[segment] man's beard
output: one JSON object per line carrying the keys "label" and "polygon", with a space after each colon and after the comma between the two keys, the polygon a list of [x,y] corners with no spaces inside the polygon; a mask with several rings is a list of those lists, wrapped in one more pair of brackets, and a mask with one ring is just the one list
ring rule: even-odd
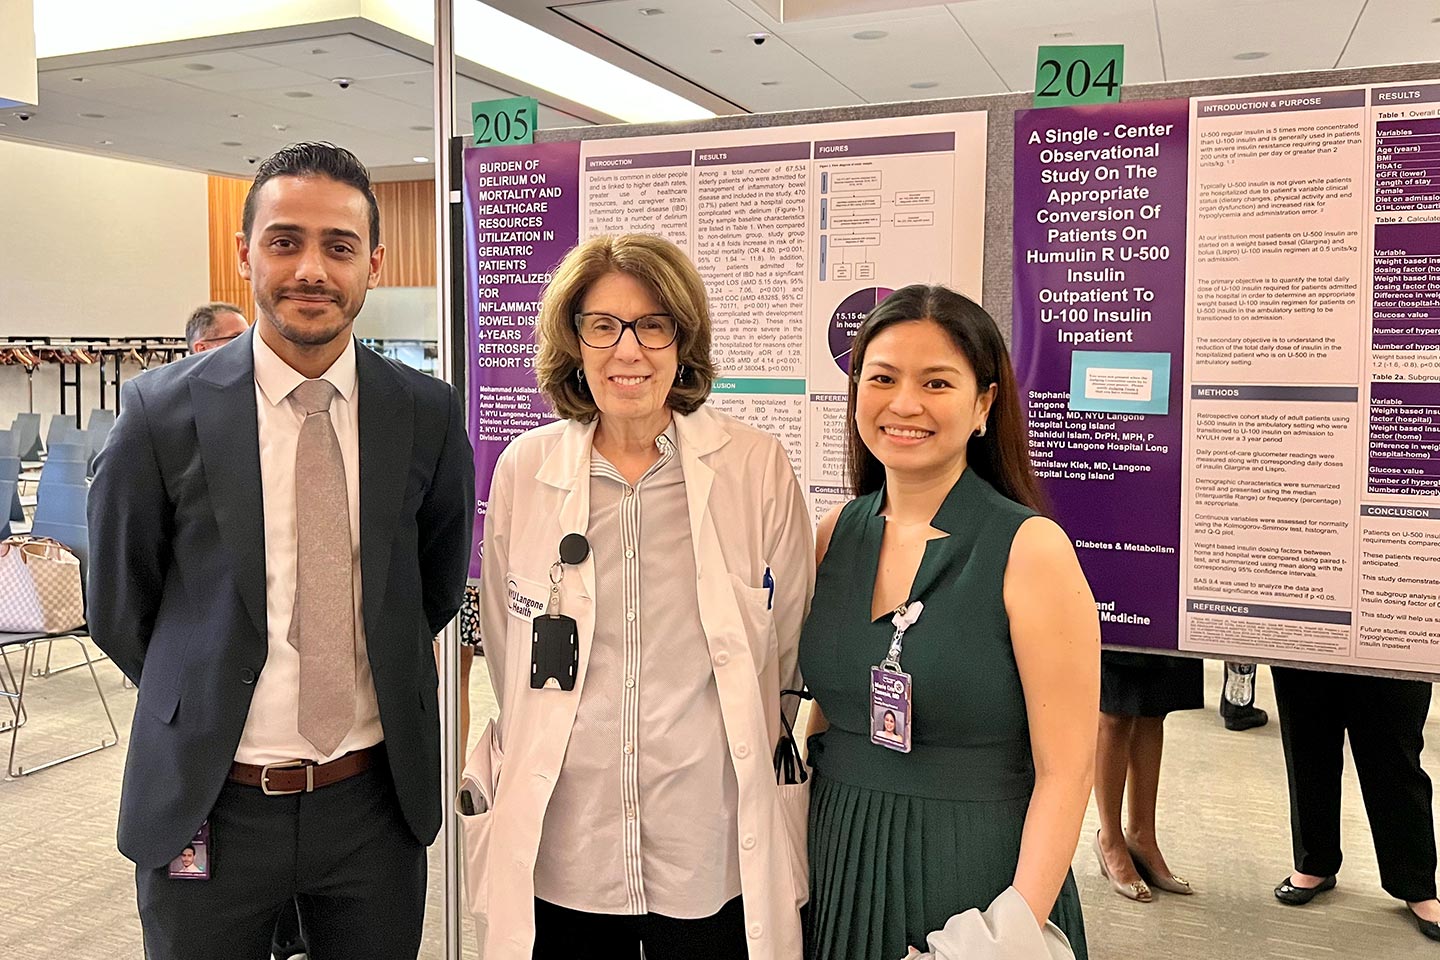
{"label": "man's beard", "polygon": [[[343,334],[353,321],[354,315],[345,310],[344,300],[329,291],[311,291],[291,289],[283,289],[273,297],[258,302],[268,315],[277,331],[287,340],[301,346],[320,346],[330,343]],[[279,307],[289,293],[304,295],[320,295],[333,297],[333,304],[340,309],[341,316],[332,323],[321,325],[313,323],[294,324],[280,312]],[[328,305],[321,305],[327,309]]]}

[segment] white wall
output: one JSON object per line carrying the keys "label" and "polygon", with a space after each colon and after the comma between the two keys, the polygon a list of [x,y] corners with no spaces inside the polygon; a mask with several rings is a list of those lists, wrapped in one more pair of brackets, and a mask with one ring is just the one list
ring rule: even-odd
{"label": "white wall", "polygon": [[[179,336],[193,307],[209,299],[207,179],[201,174],[0,140],[0,336]],[[20,366],[0,366],[0,428],[8,427],[15,412],[31,409],[26,377]],[[59,410],[59,370],[47,363],[34,374],[34,410],[48,416]],[[85,413],[99,405],[97,368],[85,366],[82,404]],[[139,368],[124,371],[126,379]]]}
{"label": "white wall", "polygon": [[0,336],[80,336],[179,335],[193,306],[209,299],[207,178],[202,174],[0,140]]}

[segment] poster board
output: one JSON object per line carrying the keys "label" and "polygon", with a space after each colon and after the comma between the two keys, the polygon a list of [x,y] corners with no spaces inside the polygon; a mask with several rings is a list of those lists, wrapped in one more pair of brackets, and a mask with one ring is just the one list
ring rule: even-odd
{"label": "poster board", "polygon": [[1424,672],[1440,671],[1440,500],[1440,93],[1440,82],[1419,82],[1200,97],[1020,113],[1015,121],[1015,354],[1031,405],[1033,455],[1093,585],[1108,642],[1231,657]]}
{"label": "poster board", "polygon": [[[712,320],[712,356],[719,374],[709,403],[781,439],[816,518],[847,498],[842,471],[849,346],[861,319],[894,287],[918,282],[947,284],[979,300],[982,295],[986,134],[984,113],[967,113],[475,149],[464,155],[465,258],[471,437],[476,449],[478,520],[482,526],[493,465],[511,438],[551,418],[530,369],[537,302],[555,264],[578,241],[597,235],[642,232],[663,235],[689,254],[706,285]],[[481,560],[478,539],[471,576]]]}
{"label": "poster board", "polygon": [[[843,124],[876,119],[915,118],[982,111],[988,116],[986,127],[983,266],[980,286],[982,301],[1008,338],[1011,331],[1013,268],[1014,116],[1028,107],[1032,96],[1028,92],[981,97],[818,109],[780,114],[739,115],[679,123],[619,125],[539,131],[536,146],[554,145],[597,144],[607,141],[685,134],[716,135],[736,131],[769,131],[808,124]],[[1213,80],[1126,86],[1123,99],[1128,102],[1242,94],[1275,90],[1372,84],[1399,84],[1440,79],[1440,64],[1416,64],[1388,67],[1226,78]],[[1400,676],[1425,676],[1425,669],[1404,664],[1394,667],[1314,662],[1317,668]],[[1117,642],[1107,637],[1107,645],[1149,650],[1152,646],[1131,647],[1133,639]],[[1192,650],[1175,650],[1173,644],[1169,651],[1184,656],[1204,656]],[[1279,659],[1257,655],[1250,658],[1263,661]]]}

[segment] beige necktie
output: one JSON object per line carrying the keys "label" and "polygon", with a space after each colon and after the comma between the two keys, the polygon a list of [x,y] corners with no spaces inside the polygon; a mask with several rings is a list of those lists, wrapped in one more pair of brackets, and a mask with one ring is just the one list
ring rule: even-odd
{"label": "beige necktie", "polygon": [[328,408],[337,390],[326,380],[308,380],[296,387],[289,397],[305,415],[298,440],[295,471],[297,549],[296,594],[288,640],[300,653],[298,731],[324,755],[334,752],[353,724],[355,705],[355,633],[352,570],[352,546],[345,469]]}

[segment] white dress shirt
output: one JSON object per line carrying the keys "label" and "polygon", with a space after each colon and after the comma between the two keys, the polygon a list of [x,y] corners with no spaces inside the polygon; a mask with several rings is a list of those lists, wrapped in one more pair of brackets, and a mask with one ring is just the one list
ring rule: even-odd
{"label": "white dress shirt", "polygon": [[236,756],[238,762],[262,764],[299,759],[323,761],[376,744],[384,738],[367,652],[363,617],[360,546],[360,463],[358,417],[358,385],[354,339],[350,339],[343,353],[322,376],[338,391],[330,405],[330,418],[337,437],[345,469],[350,522],[355,627],[356,697],[354,725],[332,755],[324,756],[298,731],[299,655],[288,639],[295,599],[297,556],[296,451],[304,416],[287,398],[305,378],[269,348],[257,330],[252,339],[253,348],[266,559],[267,660],[255,684],[251,705]]}
{"label": "white dress shirt", "polygon": [[737,818],[737,782],[728,747],[717,687],[700,615],[685,482],[673,424],[657,441],[660,458],[633,487],[598,451],[591,451],[589,539],[596,561],[595,629],[585,681],[561,771],[545,816],[534,876],[536,897],[566,908],[601,914],[657,914],[686,920],[711,916],[741,892]]}

